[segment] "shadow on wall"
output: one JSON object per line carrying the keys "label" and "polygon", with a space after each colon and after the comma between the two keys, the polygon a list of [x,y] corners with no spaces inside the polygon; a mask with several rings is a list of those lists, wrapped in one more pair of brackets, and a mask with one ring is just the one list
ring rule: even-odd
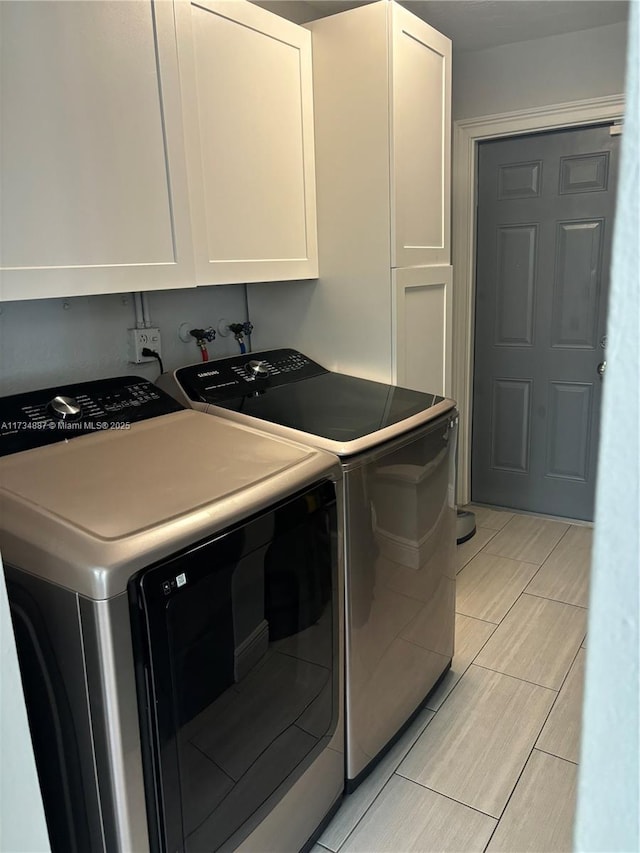
{"label": "shadow on wall", "polygon": [[[128,363],[128,329],[135,327],[135,309],[132,293],[97,296],[8,302],[0,305],[0,396],[66,383],[127,374],[133,374],[155,381],[159,370],[155,362],[137,365]],[[192,327],[212,325],[215,329],[220,319],[245,321],[245,286],[235,285],[148,293],[148,300],[152,323],[161,330],[163,362],[166,370],[200,360],[200,354],[195,342],[183,343],[178,336],[179,323],[188,322]],[[232,336],[218,337],[209,347],[210,358],[236,354],[238,348]]]}
{"label": "shadow on wall", "polygon": [[591,29],[567,33],[476,51],[456,53],[453,64],[453,120],[457,120],[618,94],[624,91],[627,24],[623,22]]}

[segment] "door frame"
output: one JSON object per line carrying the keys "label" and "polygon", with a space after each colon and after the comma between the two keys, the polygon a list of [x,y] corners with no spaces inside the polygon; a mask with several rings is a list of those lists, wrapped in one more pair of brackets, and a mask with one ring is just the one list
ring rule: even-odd
{"label": "door frame", "polygon": [[530,133],[596,124],[609,121],[622,120],[624,113],[624,95],[620,94],[466,119],[454,122],[453,145],[452,208],[453,312],[453,396],[457,400],[460,413],[457,490],[457,503],[462,506],[471,501],[471,434],[473,403],[475,292],[477,184],[477,156],[478,142]]}

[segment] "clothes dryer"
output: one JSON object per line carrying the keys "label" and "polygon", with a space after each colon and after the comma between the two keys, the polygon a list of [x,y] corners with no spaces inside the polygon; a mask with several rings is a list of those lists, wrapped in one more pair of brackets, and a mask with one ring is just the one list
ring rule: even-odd
{"label": "clothes dryer", "polygon": [[296,853],[311,841],[343,793],[344,772],[341,681],[342,587],[336,489],[342,473],[332,454],[186,409],[143,379],[125,377],[17,395],[0,401],[0,539],[30,725],[52,847],[57,853],[240,850]]}

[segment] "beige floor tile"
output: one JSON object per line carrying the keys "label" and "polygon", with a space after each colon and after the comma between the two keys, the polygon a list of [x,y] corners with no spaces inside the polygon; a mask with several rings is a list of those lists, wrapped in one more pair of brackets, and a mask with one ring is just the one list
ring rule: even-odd
{"label": "beige floor tile", "polygon": [[538,565],[509,559],[484,552],[480,552],[464,567],[457,577],[456,602],[456,611],[465,615],[495,623],[499,623],[534,576],[538,570]]}
{"label": "beige floor tile", "polygon": [[555,696],[553,691],[472,665],[398,768],[399,774],[487,814],[497,817],[501,814],[545,720]]}
{"label": "beige floor tile", "polygon": [[386,851],[409,853],[409,851],[462,853],[466,851],[483,851],[496,824],[492,818],[457,803],[404,778],[395,775],[387,784],[378,798],[341,849],[341,853],[380,853]]}
{"label": "beige floor tile", "polygon": [[578,768],[573,764],[534,750],[528,762],[488,848],[488,853],[552,853],[573,850],[572,836],[574,819]]}
{"label": "beige floor tile", "polygon": [[487,528],[477,527],[476,533],[472,538],[457,546],[457,552],[458,572],[496,535],[496,530]]}
{"label": "beige floor tile", "polygon": [[592,529],[584,527],[572,526],[554,549],[527,588],[527,592],[570,604],[587,607],[592,539]]}
{"label": "beige floor tile", "polygon": [[561,758],[577,763],[579,759],[584,672],[586,655],[584,650],[580,649],[538,740],[536,746],[540,749]]}
{"label": "beige floor tile", "polygon": [[486,507],[471,504],[464,508],[473,512],[476,517],[476,524],[479,526],[496,530],[501,530],[513,517],[515,513],[504,510],[497,510]]}
{"label": "beige floor tile", "polygon": [[426,710],[421,712],[413,723],[379,764],[352,794],[346,796],[332,821],[320,837],[319,842],[326,848],[332,851],[337,851],[384,787],[402,760],[434,715],[432,711]]}
{"label": "beige floor tile", "polygon": [[549,555],[561,538],[569,528],[568,524],[539,518],[532,516],[514,516],[501,531],[499,531],[485,547],[485,551],[496,555],[541,565]]}
{"label": "beige floor tile", "polygon": [[494,625],[487,622],[465,616],[460,614],[456,614],[455,621],[455,652],[450,670],[427,702],[427,707],[434,710],[438,709],[496,628]]}
{"label": "beige floor tile", "polygon": [[523,593],[474,661],[478,665],[555,690],[559,690],[585,635],[587,610]]}

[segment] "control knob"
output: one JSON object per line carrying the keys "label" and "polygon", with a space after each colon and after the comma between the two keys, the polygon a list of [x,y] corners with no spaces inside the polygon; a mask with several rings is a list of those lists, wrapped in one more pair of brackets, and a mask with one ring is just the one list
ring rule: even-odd
{"label": "control knob", "polygon": [[269,374],[267,363],[261,360],[250,360],[245,366],[248,373],[256,379],[260,379],[267,378]]}
{"label": "control knob", "polygon": [[51,400],[48,405],[49,412],[56,420],[67,421],[77,420],[81,416],[82,408],[75,398],[59,395]]}

